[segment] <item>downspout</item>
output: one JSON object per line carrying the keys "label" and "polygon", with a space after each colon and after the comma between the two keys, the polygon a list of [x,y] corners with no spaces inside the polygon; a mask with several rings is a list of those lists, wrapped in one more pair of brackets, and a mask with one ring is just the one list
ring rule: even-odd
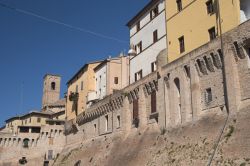
{"label": "downspout", "polygon": [[224,49],[222,33],[221,18],[220,11],[220,7],[219,0],[217,0],[217,11],[219,22],[220,35],[221,53],[222,54],[221,58],[222,64],[222,69],[223,81],[224,87],[223,85],[224,93],[225,105],[227,113],[227,116],[224,124],[223,127],[220,132],[218,139],[215,143],[214,147],[215,147],[211,157],[208,162],[207,166],[211,166],[212,162],[217,150],[223,134],[227,124],[229,117],[229,106],[228,97],[226,77],[225,66]]}

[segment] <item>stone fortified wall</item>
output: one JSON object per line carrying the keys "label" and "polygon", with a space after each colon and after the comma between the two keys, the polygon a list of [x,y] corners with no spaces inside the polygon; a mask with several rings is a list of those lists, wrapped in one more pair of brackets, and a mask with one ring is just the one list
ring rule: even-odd
{"label": "stone fortified wall", "polygon": [[[42,165],[45,160],[51,160],[56,158],[57,156],[62,150],[65,144],[64,128],[65,127],[61,125],[55,126],[49,126],[45,125],[47,126],[42,126],[41,131],[41,133],[19,133],[18,135],[14,135],[10,133],[0,133],[0,165],[4,165],[13,164],[17,165],[19,161],[22,157],[26,157],[29,166],[33,164],[28,162],[31,159],[37,158],[36,163],[34,164]],[[27,147],[24,147],[24,141],[28,139],[28,143]],[[50,151],[53,153],[49,154],[49,152]]]}
{"label": "stone fortified wall", "polygon": [[[157,123],[161,130],[180,126],[190,122],[196,121],[207,115],[216,114],[236,113],[240,108],[249,103],[250,92],[250,58],[249,54],[250,48],[250,23],[249,21],[242,24],[233,30],[223,35],[222,39],[223,45],[223,50],[221,47],[221,38],[218,38],[169,64],[162,63],[162,58],[165,58],[164,50],[158,57],[158,70],[118,92],[112,95],[107,97],[95,104],[77,117],[76,133],[67,135],[67,144],[69,145],[99,136],[117,132],[122,132],[129,133],[130,130],[142,129],[153,123]],[[152,104],[156,103],[156,110],[152,110]]]}

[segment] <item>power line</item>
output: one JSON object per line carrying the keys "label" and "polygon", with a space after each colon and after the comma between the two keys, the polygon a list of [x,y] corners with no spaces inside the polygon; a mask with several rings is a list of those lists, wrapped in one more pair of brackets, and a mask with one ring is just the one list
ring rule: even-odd
{"label": "power line", "polygon": [[42,20],[52,23],[58,24],[74,30],[75,30],[90,34],[97,37],[106,39],[115,41],[121,43],[127,43],[127,41],[123,40],[110,36],[109,36],[99,33],[86,29],[79,27],[68,24],[54,19],[51,19],[47,17],[36,14],[32,12],[27,11],[22,9],[16,8],[1,2],[0,1],[0,5],[1,7],[9,9],[23,14],[35,17]]}

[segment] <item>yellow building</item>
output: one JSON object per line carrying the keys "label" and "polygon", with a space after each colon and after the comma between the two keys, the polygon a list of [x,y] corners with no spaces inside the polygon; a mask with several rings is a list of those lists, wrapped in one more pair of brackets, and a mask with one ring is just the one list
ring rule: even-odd
{"label": "yellow building", "polygon": [[83,112],[87,108],[88,98],[88,94],[94,92],[95,92],[95,77],[94,68],[102,62],[100,61],[96,61],[98,62],[94,62],[86,64],[67,82],[68,89],[67,90],[66,112],[66,117],[67,121],[69,121],[75,119],[77,115],[78,115]]}
{"label": "yellow building", "polygon": [[[221,23],[222,34],[234,28],[243,22],[250,18],[250,14],[249,10],[250,6],[250,0],[166,0],[166,12],[167,34],[168,61],[170,62],[195,49],[207,43],[220,35],[220,21]],[[217,9],[219,7],[220,11],[219,13]],[[218,19],[221,18],[221,21]]]}
{"label": "yellow building", "polygon": [[38,111],[33,111],[29,113],[25,114],[21,116],[17,116],[10,118],[6,120],[6,125],[4,130],[7,132],[14,133],[12,134],[25,133],[40,133],[41,127],[47,125],[62,125],[65,123],[64,122],[65,110],[56,112],[48,111],[42,111],[44,112]]}

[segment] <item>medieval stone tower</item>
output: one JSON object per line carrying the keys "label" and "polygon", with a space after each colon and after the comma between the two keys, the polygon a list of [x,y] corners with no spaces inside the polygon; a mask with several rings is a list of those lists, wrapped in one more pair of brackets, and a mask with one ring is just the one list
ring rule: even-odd
{"label": "medieval stone tower", "polygon": [[61,77],[57,75],[47,74],[44,77],[43,91],[42,108],[44,110],[46,110],[46,107],[51,104],[54,103],[59,100],[60,96],[60,87]]}

